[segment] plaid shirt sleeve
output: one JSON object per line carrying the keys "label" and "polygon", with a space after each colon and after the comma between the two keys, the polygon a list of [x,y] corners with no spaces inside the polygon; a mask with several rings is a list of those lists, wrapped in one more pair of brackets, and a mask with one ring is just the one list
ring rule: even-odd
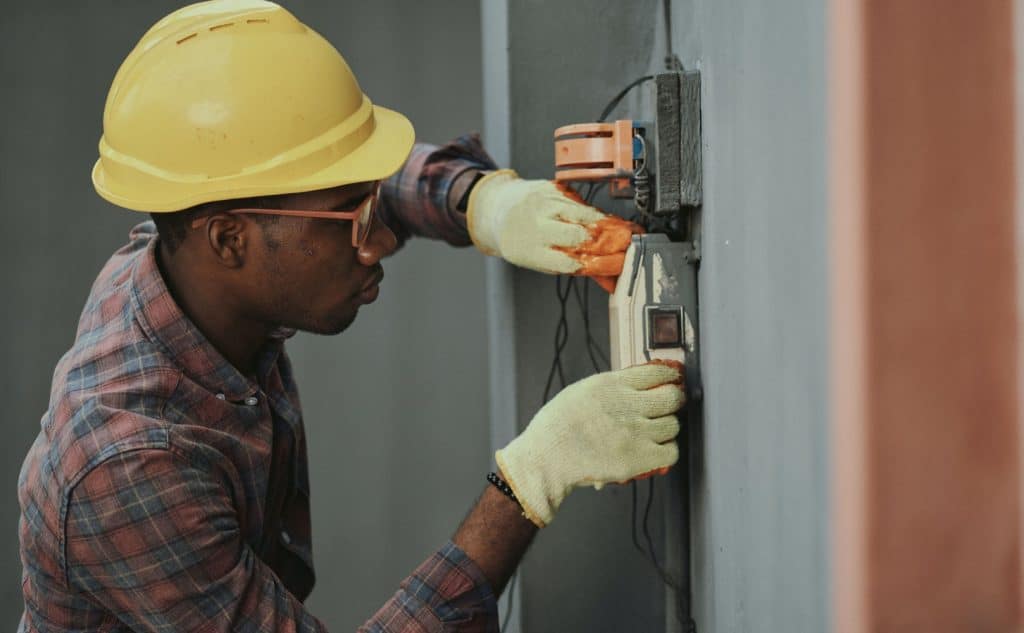
{"label": "plaid shirt sleeve", "polygon": [[417,143],[403,167],[383,183],[380,210],[381,218],[394,232],[402,245],[412,235],[443,240],[455,246],[468,246],[471,242],[466,225],[465,214],[455,208],[469,180],[461,177],[468,171],[483,171],[497,169],[497,165],[482,147],[478,134],[466,134],[443,146]]}
{"label": "plaid shirt sleeve", "polygon": [[[243,540],[232,497],[211,461],[170,448],[133,449],[105,459],[78,482],[68,503],[65,536],[67,583],[109,611],[134,631],[258,631],[262,632],[325,631],[324,624],[312,616]],[[397,593],[360,630],[374,633],[435,631],[498,632],[496,600],[477,566],[450,541],[406,579]]]}
{"label": "plaid shirt sleeve", "polygon": [[400,590],[372,618],[359,629],[360,633],[387,633],[400,631],[404,633],[435,632],[498,633],[499,629],[496,599],[478,567],[455,545],[449,541],[402,582]]}
{"label": "plaid shirt sleeve", "polygon": [[326,631],[324,625],[311,615],[242,539],[231,494],[206,461],[178,454],[174,449],[148,448],[118,453],[92,469],[75,488],[68,504],[66,530],[67,582],[90,597],[134,631]]}

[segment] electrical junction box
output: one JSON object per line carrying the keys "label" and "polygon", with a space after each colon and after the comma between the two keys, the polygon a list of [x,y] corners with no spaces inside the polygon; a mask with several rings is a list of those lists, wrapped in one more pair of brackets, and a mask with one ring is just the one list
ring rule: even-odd
{"label": "electrical junction box", "polygon": [[655,119],[650,122],[622,119],[612,122],[579,123],[560,127],[554,133],[555,182],[606,182],[611,198],[634,198],[636,209],[643,221],[650,217],[674,217],[687,208],[697,207],[702,204],[701,77],[697,70],[657,74],[654,84]]}
{"label": "electrical junction box", "polygon": [[656,77],[654,90],[655,116],[653,135],[653,168],[656,174],[655,202],[651,211],[655,216],[671,216],[679,213],[683,208],[701,206],[703,197],[702,165],[701,116],[700,100],[701,88],[701,77],[699,71],[685,71],[660,74]]}

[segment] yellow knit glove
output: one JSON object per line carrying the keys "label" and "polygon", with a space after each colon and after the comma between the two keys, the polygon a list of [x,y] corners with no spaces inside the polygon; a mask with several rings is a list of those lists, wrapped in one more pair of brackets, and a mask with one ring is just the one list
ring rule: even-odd
{"label": "yellow knit glove", "polygon": [[523,180],[513,170],[505,169],[488,174],[475,184],[470,194],[467,209],[467,226],[474,244],[485,254],[499,256],[516,265],[547,273],[591,275],[597,277],[616,277],[621,273],[625,252],[634,233],[643,232],[640,226],[612,215],[606,214],[586,204],[570,190],[546,180]]}
{"label": "yellow knit glove", "polygon": [[679,422],[673,414],[684,404],[680,369],[660,364],[646,364],[594,375],[568,386],[538,412],[522,434],[496,453],[496,460],[503,476],[517,496],[527,517],[540,528],[550,523],[559,505],[574,487],[591,485],[599,489],[606,483],[627,481],[675,464],[679,451],[674,440],[679,431]]}

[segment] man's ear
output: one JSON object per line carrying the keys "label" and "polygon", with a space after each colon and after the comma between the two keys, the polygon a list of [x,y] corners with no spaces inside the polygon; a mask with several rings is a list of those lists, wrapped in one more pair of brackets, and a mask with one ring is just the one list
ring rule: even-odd
{"label": "man's ear", "polygon": [[221,264],[229,268],[239,268],[244,264],[251,235],[255,227],[253,223],[240,214],[216,213],[209,217],[203,229],[206,242],[214,256]]}

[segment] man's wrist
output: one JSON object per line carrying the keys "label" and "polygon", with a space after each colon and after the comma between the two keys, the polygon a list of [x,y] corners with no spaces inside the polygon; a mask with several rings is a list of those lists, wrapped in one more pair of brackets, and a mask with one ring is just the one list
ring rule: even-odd
{"label": "man's wrist", "polygon": [[448,199],[449,209],[464,214],[467,210],[470,194],[473,188],[478,181],[489,172],[473,169],[468,169],[455,178],[449,190]]}
{"label": "man's wrist", "polygon": [[538,528],[524,516],[519,505],[492,485],[487,485],[483,493],[452,539],[453,543],[475,562],[490,584],[495,594],[499,596]]}

